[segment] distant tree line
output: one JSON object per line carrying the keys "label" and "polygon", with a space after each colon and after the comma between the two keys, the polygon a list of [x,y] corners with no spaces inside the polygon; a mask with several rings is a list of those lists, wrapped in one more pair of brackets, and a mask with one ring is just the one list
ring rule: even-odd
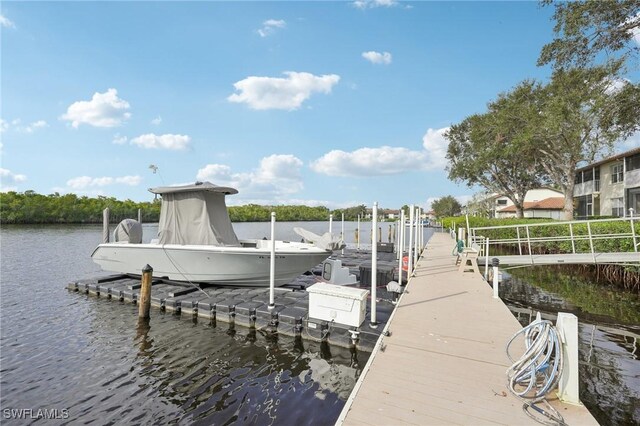
{"label": "distant tree line", "polygon": [[0,223],[5,224],[83,223],[101,223],[104,209],[108,207],[110,211],[110,221],[116,223],[126,218],[138,218],[138,209],[141,209],[143,221],[158,221],[160,209],[160,201],[146,202],[135,202],[131,200],[118,200],[112,197],[99,196],[94,198],[72,194],[63,194],[55,193],[47,195],[42,195],[30,190],[22,193],[12,192],[0,193]]}
{"label": "distant tree line", "polygon": [[[160,199],[149,202],[137,202],[130,200],[118,200],[112,197],[99,196],[94,198],[72,194],[57,194],[42,195],[30,190],[21,193],[15,192],[0,193],[0,223],[7,224],[102,223],[103,211],[107,206],[110,210],[110,222],[117,223],[126,218],[137,219],[140,208],[143,222],[158,222],[160,214]],[[335,220],[340,220],[343,214],[346,221],[355,221],[359,216],[363,221],[369,210],[363,205],[341,209],[331,210],[323,206],[314,207],[299,205],[264,206],[253,204],[239,206],[230,206],[228,210],[232,222],[247,222],[270,221],[270,212],[275,211],[278,221],[326,221],[332,213]]]}

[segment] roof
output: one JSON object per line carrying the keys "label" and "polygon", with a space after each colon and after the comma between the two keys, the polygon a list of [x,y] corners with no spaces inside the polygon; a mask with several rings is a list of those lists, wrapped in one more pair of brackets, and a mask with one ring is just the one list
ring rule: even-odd
{"label": "roof", "polygon": [[587,170],[594,167],[610,162],[617,160],[623,159],[623,158],[637,154],[640,154],[640,147],[639,147],[615,155],[610,157],[608,157],[598,161],[576,169],[576,172]]}
{"label": "roof", "polygon": [[[564,197],[551,197],[539,201],[531,202],[525,202],[523,206],[524,210],[560,210],[564,209]],[[516,209],[515,205],[512,205],[499,210],[497,211],[507,213],[512,212],[516,213]]]}
{"label": "roof", "polygon": [[198,181],[193,184],[184,185],[149,188],[149,192],[156,194],[163,194],[183,192],[201,192],[201,191],[222,193],[226,195],[234,194],[238,193],[237,189],[229,187],[218,186],[209,182],[200,182]]}

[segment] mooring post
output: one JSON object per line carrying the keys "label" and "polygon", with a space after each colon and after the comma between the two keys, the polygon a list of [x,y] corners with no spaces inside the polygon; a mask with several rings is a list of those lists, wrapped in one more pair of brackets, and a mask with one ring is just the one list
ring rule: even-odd
{"label": "mooring post", "polygon": [[138,299],[139,315],[138,313],[139,318],[150,318],[151,292],[151,288],[153,269],[148,263],[142,270],[141,286],[139,300]]}
{"label": "mooring post", "polygon": [[497,258],[493,258],[492,260],[493,274],[493,298],[499,298],[499,291],[498,293],[499,287],[499,259]]}
{"label": "mooring post", "polygon": [[580,405],[579,394],[579,379],[578,338],[578,319],[574,314],[559,312],[556,322],[556,328],[561,341],[563,361],[563,368],[558,385],[558,396],[561,401],[572,404]]}
{"label": "mooring post", "polygon": [[[345,242],[344,241],[345,237],[344,228],[344,213],[342,213],[341,216],[341,241]],[[344,254],[344,248],[341,249],[341,254],[345,255]]]}
{"label": "mooring post", "polygon": [[411,277],[412,272],[413,268],[413,254],[412,252],[414,243],[413,242],[414,233],[413,229],[414,215],[414,206],[413,204],[409,206],[409,233],[408,256],[408,265],[407,278]]}
{"label": "mooring post", "polygon": [[275,306],[275,243],[275,223],[276,213],[271,211],[271,241],[270,264],[270,285],[269,302],[268,309],[273,309]]}
{"label": "mooring post", "polygon": [[108,207],[103,210],[103,243],[109,243],[109,212],[110,212]]}
{"label": "mooring post", "polygon": [[377,245],[376,241],[377,221],[377,211],[378,203],[374,202],[373,206],[372,231],[373,235],[372,244],[372,257],[371,280],[371,309],[370,328],[377,328],[377,320],[376,316],[377,312],[377,300],[376,302],[377,294]]}
{"label": "mooring post", "polygon": [[485,258],[485,268],[484,277],[486,281],[488,281],[488,277],[489,257],[489,238],[485,238],[485,254],[484,252]]}
{"label": "mooring post", "polygon": [[329,219],[329,233],[332,233],[332,226],[333,218],[333,214],[330,214]]}
{"label": "mooring post", "polygon": [[360,215],[358,215],[357,222],[356,234],[356,238],[357,250],[361,249],[360,248]]}
{"label": "mooring post", "polygon": [[138,209],[138,222],[142,224],[142,209]]}
{"label": "mooring post", "polygon": [[402,267],[403,261],[403,248],[402,246],[403,234],[402,230],[404,222],[404,212],[405,211],[401,210],[400,217],[400,222],[402,225],[397,239],[396,244],[398,255],[398,284],[402,286],[402,279],[403,271]]}
{"label": "mooring post", "polygon": [[415,214],[414,218],[415,222],[415,226],[414,233],[415,231],[414,250],[414,259],[413,264],[414,268],[414,270],[417,265],[419,254],[419,223],[418,225],[419,219],[419,207],[415,206]]}

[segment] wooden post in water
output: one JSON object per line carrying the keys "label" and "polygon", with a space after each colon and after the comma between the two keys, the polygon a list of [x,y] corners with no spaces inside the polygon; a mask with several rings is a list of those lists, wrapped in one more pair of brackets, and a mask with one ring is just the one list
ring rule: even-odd
{"label": "wooden post in water", "polygon": [[139,318],[150,318],[151,292],[151,288],[153,268],[148,264],[142,269],[142,273],[140,295],[138,302],[139,310]]}
{"label": "wooden post in water", "polygon": [[371,294],[370,317],[370,328],[377,328],[377,296],[377,254],[376,233],[377,217],[378,203],[374,201],[373,207],[372,230],[372,250],[371,254],[372,258],[371,279]]}
{"label": "wooden post in water", "polygon": [[142,209],[138,209],[138,222],[142,224]]}
{"label": "wooden post in water", "polygon": [[109,243],[109,232],[110,234],[109,227],[109,214],[110,212],[108,207],[103,210],[103,243]]}

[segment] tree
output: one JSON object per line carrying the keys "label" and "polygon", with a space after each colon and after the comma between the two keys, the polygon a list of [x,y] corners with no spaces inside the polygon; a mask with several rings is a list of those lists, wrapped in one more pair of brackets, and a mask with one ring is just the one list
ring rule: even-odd
{"label": "tree", "polygon": [[565,196],[564,219],[573,219],[573,199],[575,172],[577,165],[582,162],[593,162],[599,155],[610,152],[616,140],[627,138],[640,127],[640,86],[621,81],[614,82],[610,77],[617,74],[620,64],[616,64],[613,69],[608,65],[584,69],[556,70],[551,81],[544,89],[543,101],[540,105],[539,117],[531,123],[529,131],[534,134],[533,141],[543,168],[555,184],[561,188]]}
{"label": "tree", "polygon": [[634,55],[639,49],[633,42],[633,37],[640,37],[640,0],[611,0],[564,1],[542,0],[543,5],[555,5],[555,12],[553,16],[555,23],[554,30],[556,37],[552,42],[544,46],[538,61],[539,66],[552,63],[555,69],[578,67],[583,68],[591,65],[599,54],[603,53],[624,52],[616,59],[623,61]]}
{"label": "tree", "polygon": [[509,198],[515,205],[518,217],[523,217],[524,197],[529,190],[541,186],[545,181],[544,171],[536,152],[535,134],[532,130],[540,119],[539,115],[542,91],[540,84],[533,81],[523,81],[510,92],[499,95],[497,100],[489,103],[487,113],[468,117],[460,123],[452,126],[445,136],[449,141],[447,153],[449,179],[466,182],[468,186],[481,185],[489,191],[501,194]]}
{"label": "tree", "polygon": [[432,204],[432,209],[437,217],[441,217],[454,216],[460,214],[462,207],[460,203],[452,196],[446,196],[436,200]]}
{"label": "tree", "polygon": [[467,207],[470,215],[483,217],[487,218],[491,217],[495,201],[491,194],[487,191],[482,191],[474,194],[467,204]]}

